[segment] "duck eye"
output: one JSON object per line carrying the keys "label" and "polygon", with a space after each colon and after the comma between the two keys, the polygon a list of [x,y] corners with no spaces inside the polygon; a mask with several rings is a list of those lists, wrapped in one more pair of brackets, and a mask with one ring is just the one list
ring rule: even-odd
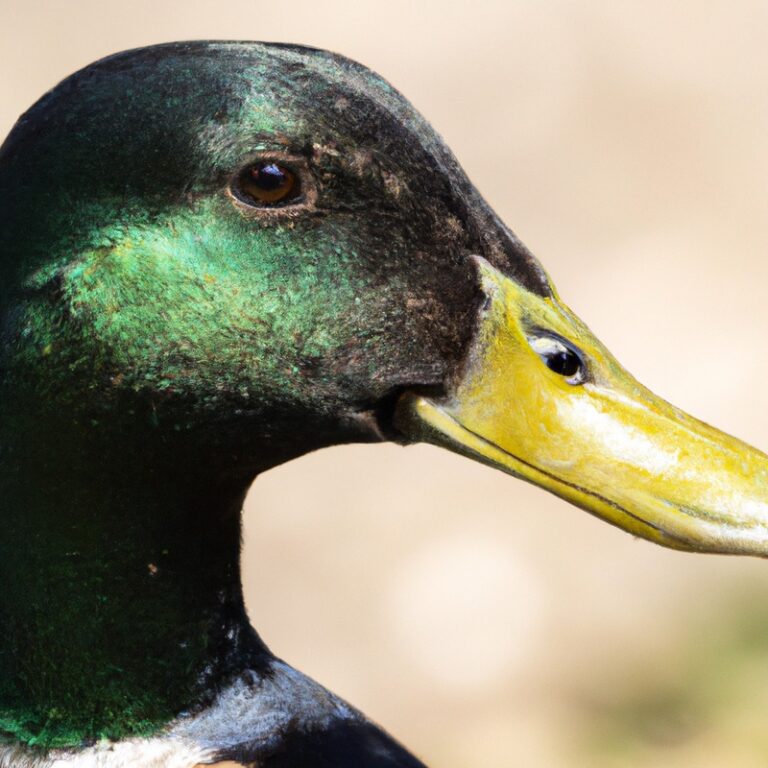
{"label": "duck eye", "polygon": [[569,345],[558,338],[548,335],[530,337],[529,342],[531,346],[550,370],[568,379],[569,383],[576,384],[582,383],[586,377],[586,368],[580,354]]}
{"label": "duck eye", "polygon": [[267,206],[278,206],[296,201],[301,196],[301,187],[298,175],[284,165],[273,161],[264,161],[248,167],[239,176],[238,185],[241,198],[250,205]]}

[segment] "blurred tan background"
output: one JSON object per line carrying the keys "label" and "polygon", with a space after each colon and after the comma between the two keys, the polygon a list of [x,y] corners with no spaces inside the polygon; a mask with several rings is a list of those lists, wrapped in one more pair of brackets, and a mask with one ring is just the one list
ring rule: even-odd
{"label": "blurred tan background", "polygon": [[[553,0],[332,2],[229,0],[60,0],[0,0],[0,131],[5,134],[21,111],[72,70],[120,49],[175,39],[222,38],[292,41],[330,48],[364,62],[391,80],[437,126],[488,200],[544,262],[564,298],[640,379],[677,405],[763,448],[768,447],[768,52],[766,0],[710,0],[623,2]],[[434,767],[747,767],[768,765],[768,562],[683,555],[642,543],[527,485],[436,449],[371,446],[334,449],[304,458],[259,478],[247,503],[244,566],[248,603],[255,625],[277,653],[360,706]]]}

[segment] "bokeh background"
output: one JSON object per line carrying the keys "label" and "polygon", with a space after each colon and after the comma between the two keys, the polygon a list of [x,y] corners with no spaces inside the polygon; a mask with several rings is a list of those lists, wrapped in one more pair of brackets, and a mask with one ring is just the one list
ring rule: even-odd
{"label": "bokeh background", "polygon": [[[326,47],[360,60],[392,80],[437,127],[492,205],[542,259],[566,300],[641,380],[686,410],[764,448],[768,445],[768,349],[765,344],[768,299],[768,5],[764,0],[612,1],[553,0],[332,2],[237,0],[0,0],[0,130],[4,135],[21,112],[62,77],[101,56],[126,48],[175,39],[216,38],[291,41]],[[263,637],[279,654],[361,707],[433,766],[451,767],[597,768],[680,766],[747,768],[768,764],[768,562],[673,553],[633,539],[543,492],[435,448],[380,446],[336,448],[303,458],[258,478],[247,503],[244,569],[249,610]]]}

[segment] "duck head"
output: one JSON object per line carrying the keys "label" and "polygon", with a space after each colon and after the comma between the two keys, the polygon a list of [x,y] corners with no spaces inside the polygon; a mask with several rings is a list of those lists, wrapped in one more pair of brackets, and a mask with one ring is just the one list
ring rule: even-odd
{"label": "duck head", "polygon": [[685,415],[638,385],[560,299],[541,266],[485,203],[437,134],[391,86],[366,68],[334,54],[295,46],[219,42],[163,45],[109,57],[68,78],[24,114],[0,151],[0,583],[13,586],[0,594],[0,732],[30,743],[72,745],[93,738],[146,732],[211,698],[228,675],[269,664],[269,655],[245,617],[239,578],[239,518],[243,495],[257,473],[316,448],[353,441],[433,442],[537,484],[632,533],[670,547],[697,551],[765,555],[768,550],[768,460],[764,454]]}
{"label": "duck head", "polygon": [[141,426],[139,440],[186,446],[215,472],[247,481],[264,469],[318,447],[349,441],[430,441],[540,485],[633,534],[679,549],[764,555],[768,549],[768,461],[764,454],[676,410],[636,382],[560,299],[541,266],[485,203],[438,135],[390,85],[364,67],[331,53],[292,46],[246,43],[172,44],[121,54],[86,68],[46,96],[20,120],[0,155],[4,385],[54,405],[59,418],[102,423],[108,414]]}

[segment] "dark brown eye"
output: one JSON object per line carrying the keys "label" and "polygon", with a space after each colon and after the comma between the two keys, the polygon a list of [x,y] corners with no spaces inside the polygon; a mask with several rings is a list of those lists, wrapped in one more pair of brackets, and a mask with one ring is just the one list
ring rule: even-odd
{"label": "dark brown eye", "polygon": [[580,384],[584,382],[587,375],[586,367],[579,353],[563,340],[546,334],[529,337],[528,342],[547,367],[554,372],[566,378],[569,384]]}
{"label": "dark brown eye", "polygon": [[241,174],[238,181],[239,191],[245,202],[254,205],[275,207],[296,201],[301,195],[301,186],[297,174],[282,164],[272,161],[266,161],[246,168]]}

